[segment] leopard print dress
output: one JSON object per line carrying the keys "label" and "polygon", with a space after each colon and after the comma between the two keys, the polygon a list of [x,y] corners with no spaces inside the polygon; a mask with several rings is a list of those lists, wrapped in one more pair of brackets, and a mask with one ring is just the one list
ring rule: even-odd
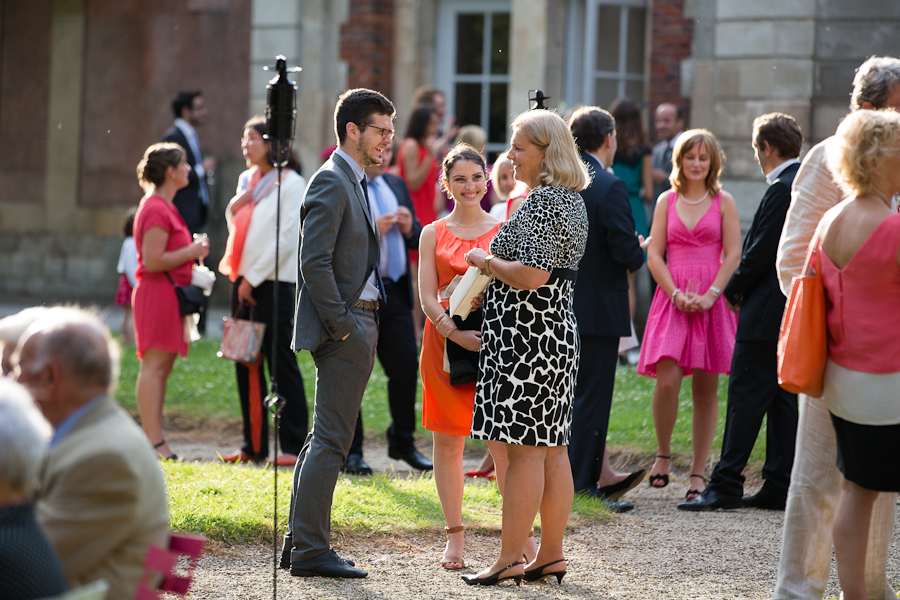
{"label": "leopard print dress", "polygon": [[[552,275],[547,283],[534,290],[518,290],[494,278],[486,291],[485,312],[480,355],[480,376],[477,385],[471,434],[474,439],[496,440],[518,445],[547,446],[568,445],[577,370],[579,365],[580,343],[573,307],[574,282]],[[521,261],[524,265],[550,272],[560,268],[575,270],[584,252],[588,233],[588,220],[582,197],[577,193],[564,187],[542,187],[534,190],[496,234],[490,246],[491,253],[502,259]]]}

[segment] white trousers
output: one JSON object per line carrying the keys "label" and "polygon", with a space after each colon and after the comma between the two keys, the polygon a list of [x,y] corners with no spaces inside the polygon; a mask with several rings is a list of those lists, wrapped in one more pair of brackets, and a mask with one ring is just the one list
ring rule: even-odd
{"label": "white trousers", "polygon": [[[836,438],[828,409],[821,398],[814,398],[800,394],[799,399],[799,418],[795,455],[785,515],[782,550],[773,600],[821,600],[828,582],[832,556],[832,529],[834,514],[838,503],[843,476],[836,466]],[[868,540],[866,564],[866,583],[869,600],[889,600],[897,597],[885,578],[887,553],[893,531],[897,493],[882,493],[875,502]]]}

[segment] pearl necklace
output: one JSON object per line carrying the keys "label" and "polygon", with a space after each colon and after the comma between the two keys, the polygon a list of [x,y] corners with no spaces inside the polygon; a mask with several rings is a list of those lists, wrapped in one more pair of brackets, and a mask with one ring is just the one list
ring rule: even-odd
{"label": "pearl necklace", "polygon": [[681,198],[682,198],[683,202],[689,205],[697,205],[703,202],[709,195],[708,189],[707,191],[702,197],[695,201],[688,200],[684,194],[680,194]]}

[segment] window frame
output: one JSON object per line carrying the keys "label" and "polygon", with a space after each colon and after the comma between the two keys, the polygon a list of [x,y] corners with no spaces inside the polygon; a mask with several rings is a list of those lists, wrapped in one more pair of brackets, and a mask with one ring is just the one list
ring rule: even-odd
{"label": "window frame", "polygon": [[[615,80],[617,84],[616,98],[620,98],[626,96],[626,83],[637,81],[643,84],[642,98],[633,98],[640,103],[645,102],[649,89],[649,70],[651,23],[651,2],[647,0],[585,0],[584,13],[584,57],[581,81],[581,97],[583,103],[593,105],[597,104],[596,89],[599,80]],[[618,60],[617,71],[601,71],[596,68],[597,49],[600,9],[602,5],[619,7],[625,9],[637,8],[645,10],[643,59],[642,64],[642,72],[639,74],[627,72],[627,57],[630,10],[620,10]]]}

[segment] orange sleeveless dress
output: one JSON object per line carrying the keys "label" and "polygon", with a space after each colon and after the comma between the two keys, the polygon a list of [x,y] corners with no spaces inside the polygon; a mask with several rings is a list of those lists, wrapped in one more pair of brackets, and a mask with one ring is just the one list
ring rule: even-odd
{"label": "orange sleeveless dress", "polygon": [[[470,434],[476,383],[459,386],[450,385],[449,374],[443,371],[444,340],[430,320],[426,319],[423,336],[420,369],[423,393],[422,424],[426,429],[443,433],[466,436]],[[434,222],[436,234],[435,262],[438,274],[438,287],[442,288],[450,283],[455,275],[463,275],[468,268],[463,256],[474,247],[488,250],[491,241],[502,223],[497,224],[492,230],[477,238],[468,240],[455,237],[442,219]],[[445,310],[449,305],[449,300],[440,300]]]}

